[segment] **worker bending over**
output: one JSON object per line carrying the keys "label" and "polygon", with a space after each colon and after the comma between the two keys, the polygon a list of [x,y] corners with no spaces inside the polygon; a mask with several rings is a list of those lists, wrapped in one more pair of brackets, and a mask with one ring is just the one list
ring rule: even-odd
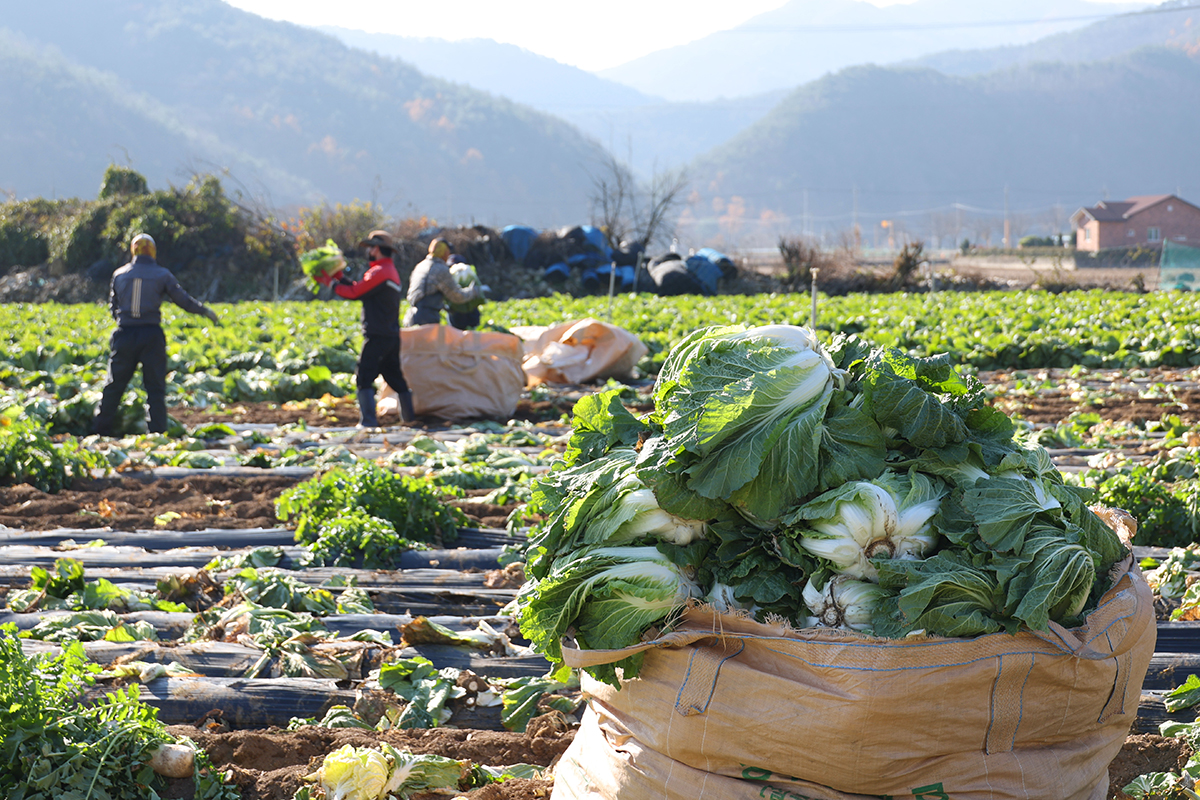
{"label": "worker bending over", "polygon": [[482,297],[482,290],[477,281],[465,288],[460,287],[454,279],[446,262],[450,254],[450,246],[444,239],[436,238],[430,242],[427,257],[414,267],[410,280],[407,298],[409,305],[404,321],[405,326],[440,324],[442,309],[446,300],[458,304],[465,304]]}

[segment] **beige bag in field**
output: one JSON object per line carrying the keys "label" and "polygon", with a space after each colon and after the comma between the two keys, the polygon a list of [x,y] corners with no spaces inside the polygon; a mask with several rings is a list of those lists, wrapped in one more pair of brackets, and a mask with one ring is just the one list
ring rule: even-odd
{"label": "beige bag in field", "polygon": [[530,386],[546,383],[563,383],[578,384],[602,378],[629,379],[637,363],[650,351],[635,335],[617,326],[591,318],[564,323],[547,328],[525,346],[526,357],[523,365]]}
{"label": "beige bag in field", "polygon": [[618,651],[563,650],[571,667],[608,663],[645,650],[643,671],[619,691],[584,676],[589,706],[578,734],[556,769],[553,800],[660,798],[664,800],[863,800],[888,796],[897,800],[1105,800],[1108,783],[1107,767],[1121,747],[1136,716],[1141,685],[1157,640],[1152,593],[1131,555],[1113,569],[1115,584],[1081,628],[1069,630],[1055,624],[1045,633],[992,634],[972,639],[920,638],[885,640],[831,630],[785,630],[704,609],[688,610],[680,627],[655,641]]}
{"label": "beige bag in field", "polygon": [[401,367],[412,394],[415,413],[452,421],[480,418],[509,420],[515,411],[525,384],[525,376],[521,366],[523,351],[520,339],[513,335],[494,332],[462,331],[446,325],[424,325],[401,329]]}

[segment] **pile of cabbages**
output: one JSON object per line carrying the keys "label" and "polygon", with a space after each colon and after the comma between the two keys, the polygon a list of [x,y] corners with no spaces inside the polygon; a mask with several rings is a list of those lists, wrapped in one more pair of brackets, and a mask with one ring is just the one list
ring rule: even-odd
{"label": "pile of cabbages", "polygon": [[[653,412],[639,419],[623,407],[615,390],[587,396],[575,406],[573,434],[561,465],[537,482],[528,511],[544,517],[530,536],[526,584],[517,600],[522,632],[552,661],[561,662],[563,636],[584,649],[620,649],[668,628],[681,609],[695,603],[800,627],[843,628],[896,639],[918,632],[955,638],[1079,623],[1108,587],[1108,570],[1127,552],[1124,543],[1087,505],[1091,490],[1065,484],[1043,447],[1017,441],[1014,422],[987,404],[984,385],[956,371],[948,355],[920,358],[841,334],[824,347],[810,329],[790,326],[738,327],[698,329],[670,352],[656,382]],[[640,655],[590,670],[594,677],[618,685],[618,666],[628,678],[637,672]]]}

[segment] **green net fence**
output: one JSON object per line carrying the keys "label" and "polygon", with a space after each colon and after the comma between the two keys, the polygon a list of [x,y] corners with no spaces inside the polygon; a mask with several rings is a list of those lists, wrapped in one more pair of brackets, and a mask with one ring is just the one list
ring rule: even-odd
{"label": "green net fence", "polygon": [[1159,288],[1163,290],[1174,290],[1195,291],[1200,290],[1200,248],[1182,245],[1166,240],[1163,244],[1163,250],[1160,265]]}

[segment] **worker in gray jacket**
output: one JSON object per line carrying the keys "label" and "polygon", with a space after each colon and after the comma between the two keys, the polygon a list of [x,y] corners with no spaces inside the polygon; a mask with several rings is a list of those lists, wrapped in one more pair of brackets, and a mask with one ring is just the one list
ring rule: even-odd
{"label": "worker in gray jacket", "polygon": [[415,266],[410,277],[407,298],[409,306],[404,319],[405,327],[428,324],[440,324],[442,307],[447,300],[453,303],[463,304],[482,297],[482,290],[477,281],[465,288],[460,287],[453,277],[446,262],[450,254],[449,244],[442,238],[434,238],[429,245],[427,257]]}
{"label": "worker in gray jacket", "polygon": [[160,307],[164,299],[169,299],[188,312],[205,316],[220,325],[216,312],[190,296],[181,286],[172,273],[157,263],[155,242],[148,234],[140,233],[131,242],[132,261],[113,273],[110,291],[110,309],[118,327],[111,336],[108,375],[103,391],[102,399],[92,425],[93,434],[112,435],[115,418],[124,392],[136,369],[140,363],[149,409],[149,432],[164,433],[167,429],[166,386],[167,359],[165,336],[162,328]]}

